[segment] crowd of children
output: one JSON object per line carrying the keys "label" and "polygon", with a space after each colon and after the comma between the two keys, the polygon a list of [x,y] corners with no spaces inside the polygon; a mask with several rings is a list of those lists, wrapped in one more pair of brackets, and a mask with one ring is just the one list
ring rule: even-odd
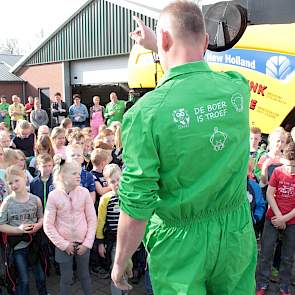
{"label": "crowd of children", "polygon": [[[60,125],[51,130],[46,126],[40,126],[36,135],[32,124],[25,120],[17,120],[15,131],[0,130],[0,230],[1,234],[0,245],[0,283],[0,294],[29,294],[29,269],[34,271],[38,294],[47,294],[46,279],[51,266],[60,276],[60,294],[69,294],[74,277],[73,270],[77,272],[84,294],[92,294],[90,271],[98,273],[104,278],[110,278],[111,267],[115,251],[116,231],[120,211],[118,202],[117,189],[123,164],[122,159],[121,126],[120,122],[113,122],[111,126],[101,125],[94,138],[90,127],[83,128],[73,127],[69,118],[64,118]],[[111,284],[111,294],[125,294]],[[127,271],[132,272],[131,260]]]}
{"label": "crowd of children", "polygon": [[[29,270],[33,270],[35,277],[38,294],[47,294],[46,277],[51,265],[60,276],[60,294],[70,294],[75,270],[78,274],[84,294],[92,294],[90,271],[98,273],[104,278],[109,278],[116,249],[116,238],[118,221],[120,212],[117,191],[121,173],[124,166],[122,158],[121,125],[118,121],[111,122],[110,126],[103,125],[102,108],[99,103],[99,97],[96,96],[90,114],[102,122],[98,125],[93,121],[90,127],[81,128],[73,127],[71,119],[64,116],[59,125],[51,130],[46,126],[38,126],[37,135],[31,123],[25,120],[16,120],[17,113],[10,108],[15,129],[12,133],[4,129],[0,131],[0,261],[0,293],[7,292],[11,294],[29,294]],[[289,134],[280,126],[268,138],[268,142],[263,142],[260,129],[251,127],[249,165],[247,183],[247,195],[250,205],[255,232],[260,250],[257,267],[257,295],[265,294],[274,268],[278,271],[281,295],[290,295],[291,273],[295,248],[295,187],[295,130]],[[145,265],[145,256],[144,251],[139,263],[136,257],[127,264],[126,273],[131,276],[141,272],[134,265]],[[146,271],[146,294],[152,294],[152,288]],[[111,284],[111,295],[126,294]],[[14,108],[18,107],[16,99]]]}
{"label": "crowd of children", "polygon": [[251,206],[254,226],[257,238],[260,248],[257,265],[256,280],[256,295],[262,295],[266,294],[272,275],[278,275],[278,281],[280,284],[280,295],[291,295],[290,289],[292,277],[293,258],[295,253],[295,237],[294,233],[295,229],[295,146],[294,139],[295,128],[289,135],[282,127],[278,127],[269,135],[268,140],[267,148],[265,148],[265,144],[261,144],[261,132],[259,128],[251,128],[250,141],[250,153],[248,177],[248,195]]}

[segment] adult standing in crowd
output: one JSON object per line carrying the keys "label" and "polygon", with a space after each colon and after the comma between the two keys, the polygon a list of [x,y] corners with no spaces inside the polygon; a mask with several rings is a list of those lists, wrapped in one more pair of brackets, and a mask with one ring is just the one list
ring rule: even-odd
{"label": "adult standing in crowd", "polygon": [[71,118],[74,127],[78,127],[82,128],[86,127],[86,120],[88,119],[89,115],[87,108],[84,104],[81,103],[81,98],[79,94],[74,94],[73,97],[73,101],[74,101],[73,105],[70,106],[69,111],[69,117]]}
{"label": "adult standing in crowd", "polygon": [[46,111],[42,109],[41,108],[41,104],[39,100],[36,100],[34,104],[34,109],[31,113],[30,116],[30,120],[33,126],[37,131],[39,127],[43,125],[47,125],[49,121],[49,119]]}
{"label": "adult standing in crowd", "polygon": [[62,120],[68,116],[68,108],[66,104],[62,99],[61,97],[61,93],[57,92],[54,96],[54,101],[52,104],[51,109],[52,115],[54,122],[53,121],[53,126],[57,126],[61,124]]}
{"label": "adult standing in crowd", "polygon": [[104,124],[104,114],[103,116],[104,111],[104,107],[100,105],[100,97],[98,96],[94,96],[93,99],[93,104],[94,104],[90,109],[90,125],[92,132],[92,137],[95,138],[98,134],[100,126]]}
{"label": "adult standing in crowd", "polygon": [[4,122],[6,127],[6,128],[10,129],[10,119],[8,111],[9,107],[9,104],[7,102],[6,96],[2,95],[1,97],[0,110],[0,122]]}
{"label": "adult standing in crowd", "polygon": [[[165,75],[155,90],[148,93],[142,98],[125,114],[123,122],[123,160],[125,165],[119,191],[121,210],[118,232],[116,256],[111,277],[118,288],[125,289],[131,288],[123,277],[128,260],[136,250],[146,231],[145,244],[149,254],[148,259],[154,294],[187,294],[249,295],[255,293],[256,241],[252,225],[249,204],[246,195],[246,180],[249,150],[249,113],[248,108],[250,93],[247,80],[236,72],[213,72],[203,59],[208,43],[202,12],[195,3],[187,1],[177,1],[170,4],[161,12],[155,36],[142,22],[138,20],[139,27],[132,35],[135,40],[146,47],[158,52]],[[213,111],[216,107],[225,114],[221,117],[212,117]]]}
{"label": "adult standing in crowd", "polygon": [[20,102],[20,100],[18,96],[17,95],[13,95],[12,98],[12,103],[9,107],[8,112],[11,118],[11,126],[13,130],[15,129],[17,122],[17,121],[22,120],[24,119],[25,113],[25,107]]}
{"label": "adult standing in crowd", "polygon": [[28,101],[25,105],[26,117],[28,118],[25,118],[29,121],[30,121],[30,117],[31,113],[34,108],[34,100],[32,96],[28,96],[27,101]]}
{"label": "adult standing in crowd", "polygon": [[106,105],[106,109],[104,115],[107,120],[107,124],[109,127],[111,123],[115,121],[123,122],[122,121],[125,109],[125,102],[121,100],[118,100],[118,98],[116,92],[111,92],[110,95],[110,102]]}

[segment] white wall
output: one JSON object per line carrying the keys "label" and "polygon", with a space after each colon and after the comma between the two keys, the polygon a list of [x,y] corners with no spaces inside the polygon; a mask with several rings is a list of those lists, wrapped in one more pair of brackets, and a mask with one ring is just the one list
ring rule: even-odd
{"label": "white wall", "polygon": [[128,73],[127,69],[128,63],[128,54],[123,56],[119,56],[100,58],[87,60],[73,61],[70,66],[71,70],[71,84],[74,85],[80,84],[81,85],[94,85],[101,84],[127,82],[128,80]]}

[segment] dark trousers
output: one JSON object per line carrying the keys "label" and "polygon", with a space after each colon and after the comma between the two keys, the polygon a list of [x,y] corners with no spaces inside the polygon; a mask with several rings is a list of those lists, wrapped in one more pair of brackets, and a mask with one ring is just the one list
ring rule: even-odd
{"label": "dark trousers", "polygon": [[81,128],[81,129],[86,127],[86,121],[82,121],[84,122],[72,122],[73,126],[73,127],[77,127]]}
{"label": "dark trousers", "polygon": [[11,126],[12,130],[14,130],[17,124],[17,121],[11,120]]}
{"label": "dark trousers", "polygon": [[71,286],[73,275],[73,261],[75,256],[77,266],[78,276],[80,280],[83,292],[86,295],[91,295],[92,291],[91,280],[89,272],[89,257],[90,251],[88,250],[83,256],[77,255],[68,255],[67,253],[56,248],[55,255],[56,262],[58,262],[60,266],[61,277],[60,280],[60,295],[66,295],[71,294]]}
{"label": "dark trousers", "polygon": [[271,273],[271,269],[273,261],[274,252],[278,237],[281,232],[282,239],[281,260],[279,272],[279,277],[282,288],[290,285],[291,273],[293,262],[293,258],[295,251],[295,224],[287,225],[286,230],[279,230],[274,227],[269,219],[266,219],[265,221],[261,244],[261,252],[258,263],[257,268],[257,288],[267,287]]}
{"label": "dark trousers", "polygon": [[[23,249],[17,250],[14,251],[14,260],[16,269],[19,276],[19,279],[18,284],[16,290],[16,295],[29,295],[29,265],[28,261],[29,251],[28,247]],[[32,266],[36,282],[36,286],[39,295],[46,295],[47,293],[45,280],[45,276],[40,262],[37,262]]]}

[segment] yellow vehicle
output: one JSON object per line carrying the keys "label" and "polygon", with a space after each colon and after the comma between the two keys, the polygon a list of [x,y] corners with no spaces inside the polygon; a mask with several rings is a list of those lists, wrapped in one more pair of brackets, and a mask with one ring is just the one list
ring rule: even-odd
{"label": "yellow vehicle", "polygon": [[[262,132],[268,134],[275,128],[279,126],[283,126],[288,130],[295,125],[295,43],[292,38],[295,34],[295,23],[293,24],[254,25],[247,27],[246,31],[238,43],[231,49],[221,52],[217,52],[207,51],[205,58],[214,70],[226,71],[233,70],[237,71],[244,75],[248,80],[251,91],[250,112],[250,125],[260,127]],[[139,46],[135,46],[131,52],[129,62],[129,87],[135,90],[149,89],[153,89],[163,74],[160,64],[155,55]]]}

